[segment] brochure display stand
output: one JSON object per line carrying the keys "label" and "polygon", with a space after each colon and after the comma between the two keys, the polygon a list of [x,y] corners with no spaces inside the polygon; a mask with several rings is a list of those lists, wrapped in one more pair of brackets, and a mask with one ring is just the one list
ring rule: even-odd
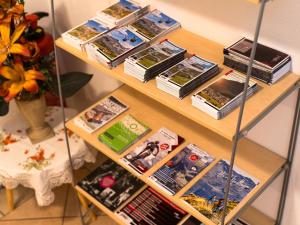
{"label": "brochure display stand", "polygon": [[[113,69],[108,68],[88,58],[87,54],[66,43],[60,37],[56,41],[56,46],[62,49],[94,67],[103,73],[112,77],[125,84],[110,94],[117,98],[130,108],[124,113],[143,118],[144,123],[148,125],[153,131],[165,126],[184,136],[186,143],[194,143],[218,159],[224,159],[228,161],[229,169],[225,191],[224,205],[227,206],[235,165],[260,180],[255,189],[225,217],[226,207],[224,207],[220,224],[228,224],[241,217],[255,225],[264,224],[268,225],[274,224],[279,225],[281,224],[295,150],[299,125],[300,107],[300,91],[298,95],[287,158],[281,157],[269,150],[253,142],[247,138],[247,132],[264,118],[272,110],[294,91],[299,91],[300,86],[299,75],[289,73],[273,85],[268,85],[257,80],[260,90],[246,102],[246,95],[264,11],[266,0],[250,0],[254,3],[260,4],[260,7],[251,55],[241,104],[240,108],[235,110],[221,120],[216,120],[193,107],[189,97],[180,100],[158,89],[153,79],[144,84],[134,78],[125,74],[123,64]],[[196,218],[206,225],[211,225],[215,223],[184,202],[180,197],[196,183],[197,179],[194,179],[173,196],[168,194],[152,182],[149,177],[179,152],[180,148],[174,151],[141,175],[131,168],[121,163],[121,158],[127,155],[126,151],[120,154],[113,151],[97,139],[108,127],[102,127],[93,134],[78,127],[74,119],[66,122],[67,127],[105,155],[126,169],[171,202],[182,208],[190,215]],[[222,65],[223,53],[223,46],[210,40],[194,34],[182,28],[167,35],[168,39],[180,46],[219,64],[221,68],[221,72],[213,81],[226,73],[230,68]],[[276,221],[271,220],[261,213],[251,207],[251,205],[259,195],[267,189],[270,185],[281,173],[285,174],[278,214]],[[125,224],[117,215],[86,192],[80,186],[75,186],[79,193],[82,202],[87,199],[119,224]],[[212,166],[210,165],[196,176],[199,180]],[[52,0],[52,13],[54,17],[54,4]],[[131,149],[137,146],[133,145]]]}

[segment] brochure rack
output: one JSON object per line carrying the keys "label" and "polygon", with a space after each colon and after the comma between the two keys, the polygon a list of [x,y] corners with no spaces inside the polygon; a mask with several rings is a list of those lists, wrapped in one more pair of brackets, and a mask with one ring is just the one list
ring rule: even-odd
{"label": "brochure rack", "polygon": [[[111,70],[94,61],[88,59],[87,55],[64,42],[61,38],[57,38],[56,45],[60,48],[91,65],[100,71],[124,83],[120,88],[111,93],[130,107],[128,113],[139,118],[143,118],[143,122],[151,127],[153,131],[159,129],[162,125],[168,127],[186,138],[185,144],[194,143],[218,159],[225,159],[230,160],[230,168],[227,186],[225,194],[225,203],[227,203],[233,166],[234,164],[260,180],[260,184],[227,216],[223,212],[222,225],[228,224],[238,217],[243,217],[252,224],[281,224],[285,202],[298,133],[300,110],[300,83],[298,75],[290,73],[271,86],[257,81],[261,89],[246,102],[246,91],[244,91],[243,99],[240,109],[236,109],[222,120],[216,120],[191,106],[190,95],[183,100],[179,100],[164,92],[157,89],[154,80],[143,83],[123,73],[123,65]],[[282,157],[246,138],[247,132],[259,122],[273,109],[295,90],[299,90],[287,158]],[[219,64],[222,71],[217,77],[208,82],[208,84],[231,69],[222,65],[223,53],[223,46],[219,44],[185,30],[181,29],[168,34],[167,38],[187,50]],[[251,207],[252,203],[281,173],[285,174],[278,214],[276,222]],[[170,196],[146,178],[183,148],[180,147],[139,178],[170,200],[207,225],[213,225],[214,223],[194,209],[186,205],[179,197],[211,168],[213,164],[200,173],[195,179],[174,196]],[[65,123],[67,127],[101,152],[120,164],[119,159],[137,145],[134,145],[122,154],[118,155],[97,140],[97,135],[106,129],[107,125],[92,134],[84,131],[75,125],[73,119]],[[254,40],[254,44],[245,87],[247,87],[250,76],[266,0],[249,0],[254,3],[260,3],[260,8]],[[106,208],[77,186],[76,188],[80,194],[80,199],[83,203],[87,199],[121,225],[124,224],[115,214]],[[125,167],[131,172],[137,175],[132,169]],[[54,16],[54,9],[52,0],[52,13]]]}

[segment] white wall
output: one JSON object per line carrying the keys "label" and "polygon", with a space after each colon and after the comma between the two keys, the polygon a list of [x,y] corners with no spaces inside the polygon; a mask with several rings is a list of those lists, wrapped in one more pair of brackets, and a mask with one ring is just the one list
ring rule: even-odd
{"label": "white wall", "polygon": [[[252,38],[259,6],[250,3],[244,0],[148,0],[153,6],[158,8],[180,21],[184,28],[223,44],[227,45],[238,39],[242,36],[247,36]],[[268,44],[291,54],[293,58],[293,70],[300,75],[300,24],[299,20],[300,0],[275,0],[268,3],[267,5],[260,38],[260,42]],[[248,137],[280,154],[285,155],[287,150],[294,106],[295,106],[296,94],[294,93],[288,98],[266,118],[249,133]],[[94,70],[85,64],[66,54],[62,53],[60,60],[66,70],[84,70],[95,74],[91,83],[71,100],[69,104],[78,108],[82,109],[86,107],[109,91],[117,87],[119,83]],[[58,26],[58,31],[62,32],[93,16],[97,10],[109,5],[112,0],[55,0]],[[300,225],[300,215],[297,214],[300,203],[300,173],[298,169],[300,166],[300,144],[298,144],[296,150],[297,150],[285,213],[283,225]],[[271,216],[275,217],[282,179],[280,178],[256,201],[255,206],[259,208]],[[45,7],[45,4],[40,4],[39,0],[27,0],[27,5],[36,8]]]}

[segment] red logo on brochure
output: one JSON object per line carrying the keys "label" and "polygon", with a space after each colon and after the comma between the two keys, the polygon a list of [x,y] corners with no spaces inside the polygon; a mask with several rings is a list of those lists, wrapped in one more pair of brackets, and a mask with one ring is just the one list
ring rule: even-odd
{"label": "red logo on brochure", "polygon": [[189,158],[191,161],[195,161],[199,160],[199,157],[195,154],[191,154],[189,157]]}
{"label": "red logo on brochure", "polygon": [[169,149],[169,145],[165,143],[163,144],[161,144],[160,147],[161,150],[168,150]]}

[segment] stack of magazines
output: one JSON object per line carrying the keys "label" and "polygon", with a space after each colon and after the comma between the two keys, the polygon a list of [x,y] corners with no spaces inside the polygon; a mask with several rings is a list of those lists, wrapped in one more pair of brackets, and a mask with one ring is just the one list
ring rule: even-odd
{"label": "stack of magazines", "polygon": [[130,0],[122,0],[118,1],[115,1],[115,3],[103,10],[97,12],[97,17],[102,21],[112,26],[123,26],[133,22],[145,14],[149,11],[149,5],[142,2],[142,3]]}
{"label": "stack of magazines", "polygon": [[[196,107],[205,112],[211,116],[216,119],[221,119],[239,105],[240,105],[242,99],[242,95],[246,78],[245,76],[234,71],[230,71],[224,75],[214,82],[201,90],[192,96],[192,105]],[[247,97],[251,96],[257,89],[257,83],[251,79],[250,79],[247,91]]]}
{"label": "stack of magazines", "polygon": [[86,45],[86,50],[89,58],[97,61],[100,63],[102,63],[110,68],[115,67],[123,62],[130,55],[143,49],[148,45],[146,41],[138,34],[126,27],[123,27],[110,31]]}
{"label": "stack of magazines", "polygon": [[150,12],[130,25],[130,28],[134,30],[138,33],[140,34],[149,41],[153,41],[180,27],[180,23],[166,15],[158,10],[153,10],[155,11]]}
{"label": "stack of magazines", "polygon": [[162,73],[156,77],[157,87],[162,90],[178,98],[182,98],[188,94],[200,85],[201,85],[214,76],[219,72],[219,68],[217,64],[203,59],[195,55],[192,56],[192,57],[184,59],[184,60]]}
{"label": "stack of magazines", "polygon": [[[255,59],[252,70],[252,76],[269,84],[273,84],[283,76],[290,71],[291,67],[291,57],[287,54],[258,43],[256,52]],[[224,64],[232,68],[242,72],[246,73],[248,68],[253,42],[245,38],[244,38],[229,47],[224,49]]]}
{"label": "stack of magazines", "polygon": [[177,46],[168,40],[163,40],[165,41],[160,42],[141,51],[131,56],[125,60],[125,64],[124,69],[126,74],[130,75],[142,81],[147,81],[151,79],[168,68],[183,60],[186,50]]}
{"label": "stack of magazines", "polygon": [[82,51],[85,51],[85,48],[86,44],[100,36],[102,34],[108,31],[114,27],[109,27],[109,25],[102,22],[96,18],[91,18],[93,19],[88,20],[72,29],[67,31],[64,33],[62,35],[63,40],[74,47]]}

